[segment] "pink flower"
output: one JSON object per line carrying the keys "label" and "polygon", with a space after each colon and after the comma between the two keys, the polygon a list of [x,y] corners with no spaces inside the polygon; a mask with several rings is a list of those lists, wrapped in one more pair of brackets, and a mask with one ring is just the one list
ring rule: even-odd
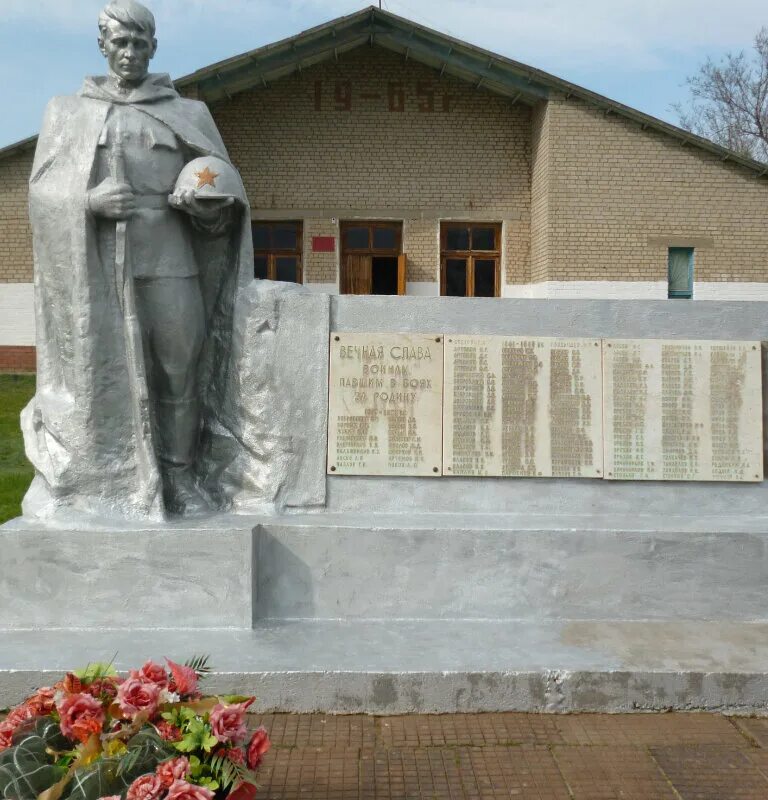
{"label": "pink flower", "polygon": [[193,668],[183,665],[178,664],[165,657],[172,675],[175,691],[182,696],[192,694],[197,691],[197,674]]}
{"label": "pink flower", "polygon": [[221,743],[236,743],[244,740],[247,736],[247,729],[245,719],[246,703],[229,705],[217,704],[210,713],[210,723],[213,736]]}
{"label": "pink flower", "polygon": [[54,703],[55,689],[48,687],[42,687],[31,697],[27,700],[25,704],[32,708],[37,716],[45,716],[51,713],[54,707]]}
{"label": "pink flower", "polygon": [[[166,800],[213,800],[214,794],[212,791],[204,787],[191,784],[183,780],[176,780],[169,788]],[[133,800],[129,796],[126,800]]]}
{"label": "pink flower", "polygon": [[239,764],[245,764],[245,753],[243,749],[239,748],[232,748],[226,751],[226,757],[234,763]]}
{"label": "pink flower", "polygon": [[162,689],[168,688],[169,679],[165,667],[150,660],[144,664],[140,670],[130,670],[130,677],[139,679],[143,682],[157,684]]}
{"label": "pink flower", "polygon": [[174,742],[181,740],[182,736],[181,730],[166,720],[163,720],[156,724],[156,728],[160,737],[166,741]]}
{"label": "pink flower", "polygon": [[228,796],[228,800],[255,800],[257,793],[257,787],[251,783],[245,782],[241,782]]}
{"label": "pink flower", "polygon": [[92,735],[101,732],[105,717],[102,705],[94,698],[87,694],[82,693],[66,696],[57,707],[61,718],[60,725],[61,731],[66,737],[84,742]]}
{"label": "pink flower", "polygon": [[95,680],[85,688],[85,692],[98,699],[113,701],[117,694],[118,686],[114,679],[108,678],[100,678]]}
{"label": "pink flower", "polygon": [[15,726],[6,722],[2,722],[0,725],[0,752],[12,746],[12,739],[15,732]]}
{"label": "pink flower", "polygon": [[161,687],[154,683],[147,683],[135,678],[129,678],[120,685],[117,694],[117,700],[118,704],[125,715],[132,717],[143,711],[149,712],[150,717],[158,709]]}
{"label": "pink flower", "polygon": [[159,764],[156,770],[157,775],[164,787],[168,788],[173,784],[175,780],[185,780],[188,774],[190,765],[188,758],[184,757],[177,757]]}
{"label": "pink flower", "polygon": [[38,715],[33,707],[27,701],[25,703],[12,710],[6,718],[5,723],[12,725],[16,729],[24,722]]}
{"label": "pink flower", "polygon": [[98,799],[101,800],[121,800],[121,799],[120,795],[117,795],[113,796],[108,796],[100,798]]}
{"label": "pink flower", "polygon": [[139,777],[132,783],[127,792],[126,800],[160,800],[166,789],[157,775],[151,774],[147,774]]}
{"label": "pink flower", "polygon": [[254,733],[248,745],[247,752],[247,762],[248,768],[254,770],[258,768],[264,756],[270,748],[271,744],[266,727],[260,726]]}

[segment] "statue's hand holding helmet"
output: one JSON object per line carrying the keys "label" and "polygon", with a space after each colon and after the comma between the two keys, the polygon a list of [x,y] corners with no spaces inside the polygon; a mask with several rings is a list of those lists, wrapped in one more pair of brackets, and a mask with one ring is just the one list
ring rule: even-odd
{"label": "statue's hand holding helmet", "polygon": [[243,203],[245,199],[244,189],[239,175],[232,165],[220,158],[213,156],[205,156],[193,160],[186,165],[179,175],[173,192],[169,197],[170,205],[191,215],[207,221],[213,221],[219,216],[222,210],[232,206],[237,202]]}
{"label": "statue's hand holding helmet", "polygon": [[213,221],[218,218],[222,210],[234,204],[234,198],[208,199],[203,201],[196,199],[194,190],[177,188],[169,198],[169,203],[172,207],[205,221]]}

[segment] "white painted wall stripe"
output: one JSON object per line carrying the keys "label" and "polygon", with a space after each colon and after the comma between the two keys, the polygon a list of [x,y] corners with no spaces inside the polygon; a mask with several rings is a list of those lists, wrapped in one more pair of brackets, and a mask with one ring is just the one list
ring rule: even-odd
{"label": "white painted wall stripe", "polygon": [[0,285],[0,346],[35,346],[34,289],[34,285],[30,283],[8,283]]}
{"label": "white painted wall stripe", "polygon": [[[566,281],[560,282],[550,281],[533,284],[507,285],[503,287],[503,297],[534,298],[590,299],[667,299],[667,281],[652,282],[590,281]],[[694,282],[693,300],[727,301],[731,300],[760,301],[768,300],[768,283],[748,282]]]}
{"label": "white painted wall stripe", "polygon": [[[652,282],[573,281],[550,282],[503,286],[503,297],[516,298],[605,299],[664,299],[668,296],[666,281]],[[33,284],[0,283],[0,346],[33,346],[35,342],[35,330]],[[754,301],[768,301],[768,282],[694,282],[694,301],[726,301],[731,300]],[[439,282],[407,282],[407,294],[413,296],[439,296]],[[338,285],[334,283],[308,283],[304,285],[313,292],[338,294]]]}
{"label": "white painted wall stripe", "polygon": [[335,283],[305,283],[304,287],[315,293],[338,294],[338,285]]}
{"label": "white painted wall stripe", "polygon": [[406,282],[406,294],[414,296],[439,296],[439,282],[427,281],[423,282]]}

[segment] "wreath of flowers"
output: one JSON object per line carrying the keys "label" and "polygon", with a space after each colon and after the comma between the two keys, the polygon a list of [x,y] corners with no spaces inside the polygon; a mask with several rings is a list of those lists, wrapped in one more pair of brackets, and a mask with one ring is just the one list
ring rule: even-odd
{"label": "wreath of flowers", "polygon": [[181,665],[166,658],[167,666],[150,661],[121,678],[110,664],[95,664],[68,674],[52,687],[44,687],[13,709],[0,724],[0,798],[7,800],[224,800],[254,800],[256,793],[256,772],[271,743],[263,725],[250,735],[246,725],[246,711],[255,698],[240,696],[203,696],[198,687],[209,671],[206,657],[196,657]]}

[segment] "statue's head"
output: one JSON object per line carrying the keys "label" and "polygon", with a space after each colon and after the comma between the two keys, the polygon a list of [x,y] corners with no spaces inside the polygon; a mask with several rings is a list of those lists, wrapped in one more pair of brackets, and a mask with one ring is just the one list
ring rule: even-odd
{"label": "statue's head", "polygon": [[147,8],[135,0],[112,0],[101,12],[99,18],[99,47],[108,62],[110,72],[121,81],[130,84],[138,84],[148,75],[149,63],[157,50],[154,15]]}

